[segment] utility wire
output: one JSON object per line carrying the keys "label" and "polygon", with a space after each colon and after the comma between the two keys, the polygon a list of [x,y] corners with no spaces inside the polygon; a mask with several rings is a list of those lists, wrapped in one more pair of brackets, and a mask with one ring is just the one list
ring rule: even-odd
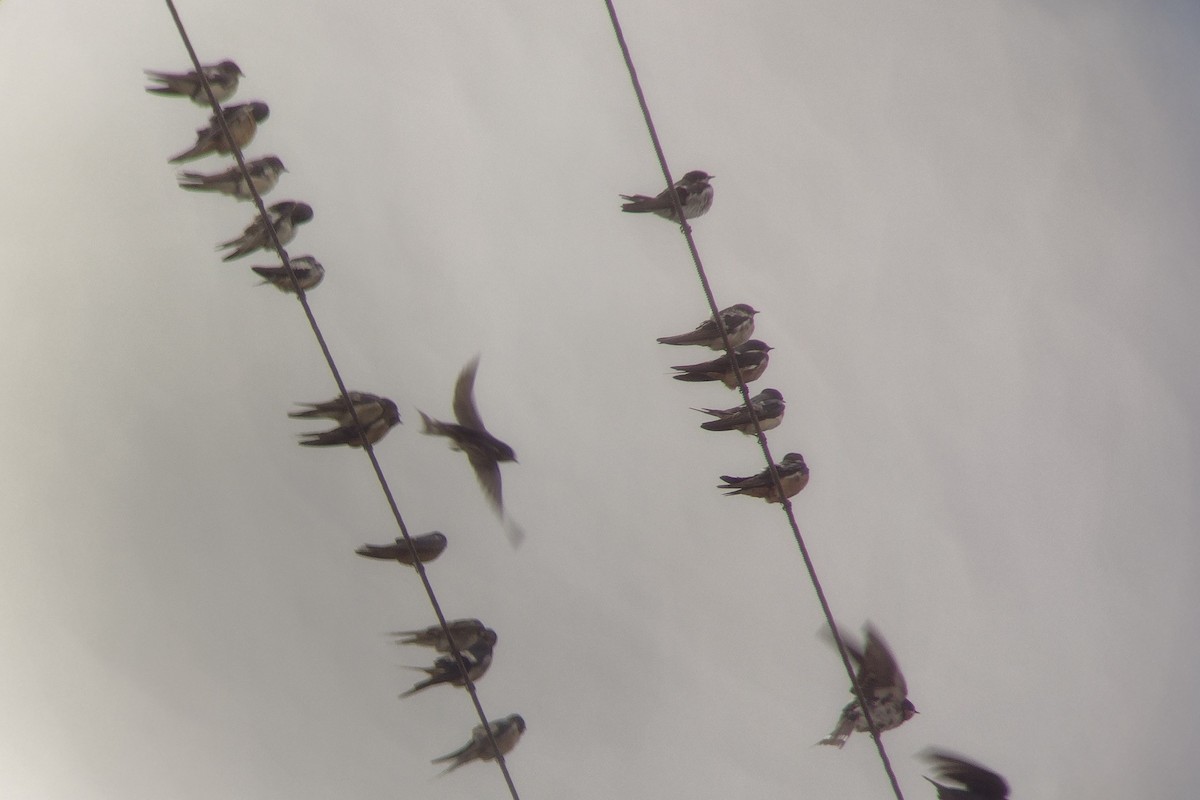
{"label": "utility wire", "polygon": [[331,374],[347,407],[395,521],[405,540],[413,560],[413,566],[419,576],[465,682],[465,687],[471,699],[513,800],[520,800],[517,789],[498,746],[465,661],[454,639],[445,616],[404,521],[389,484],[365,432],[336,363],[323,335],[285,250],[277,235],[264,202],[248,171],[241,148],[234,140],[215,96],[173,1],[165,0],[167,6],[212,108],[214,116],[245,180],[274,248],[288,272],[294,290],[324,357]]}
{"label": "utility wire", "polygon": [[749,413],[774,486],[802,557],[810,579],[856,697],[875,743],[883,766],[897,800],[904,800],[902,792],[852,665],[846,648],[794,514],[790,499],[785,497],[777,468],[756,412],[750,400],[750,392],[742,374],[693,237],[691,228],[684,216],[683,209],[671,173],[612,0],[605,0],[611,23],[618,43],[652,143],[699,280],[731,363],[745,405]]}

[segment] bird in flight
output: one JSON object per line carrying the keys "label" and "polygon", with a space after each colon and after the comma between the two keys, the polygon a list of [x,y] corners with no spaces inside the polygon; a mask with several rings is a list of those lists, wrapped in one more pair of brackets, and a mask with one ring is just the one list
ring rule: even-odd
{"label": "bird in flight", "polygon": [[[438,421],[423,412],[419,411],[425,426],[423,432],[429,435],[445,436],[451,440],[451,448],[465,452],[478,480],[494,510],[501,519],[506,519],[503,503],[500,463],[517,461],[514,451],[510,446],[487,431],[477,409],[474,397],[474,388],[480,357],[476,356],[461,371],[456,383],[453,402],[453,409],[457,424]],[[509,524],[505,526],[514,545],[518,545],[523,534],[515,524]]]}

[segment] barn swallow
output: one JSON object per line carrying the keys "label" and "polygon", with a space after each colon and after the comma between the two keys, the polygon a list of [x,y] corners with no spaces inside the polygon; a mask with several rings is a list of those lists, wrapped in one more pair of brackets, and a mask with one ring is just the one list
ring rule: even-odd
{"label": "barn swallow", "polygon": [[[672,376],[677,380],[688,382],[720,381],[730,388],[738,388],[737,377],[728,354],[709,361],[695,364],[670,367],[681,372]],[[736,362],[746,383],[750,383],[762,375],[768,365],[770,346],[757,339],[752,339],[735,348]]]}
{"label": "barn swallow", "polygon": [[[492,749],[485,727],[479,724],[472,730],[471,739],[464,746],[453,752],[435,759],[431,763],[453,762],[440,774],[444,775],[473,760],[491,761],[496,759],[496,752]],[[488,726],[495,741],[496,747],[501,755],[506,754],[515,747],[526,728],[525,720],[518,714],[513,714],[505,718],[489,721]]]}
{"label": "barn swallow", "polygon": [[440,625],[433,625],[421,630],[403,631],[392,632],[392,636],[399,637],[396,644],[432,647],[439,652],[447,653],[451,652],[450,641],[451,637],[460,651],[468,648],[478,641],[487,628],[480,620],[472,618],[447,621],[447,627],[451,633],[449,637]]}
{"label": "barn swallow", "polygon": [[921,754],[923,758],[932,762],[934,771],[938,778],[955,782],[960,784],[965,788],[957,788],[946,786],[926,777],[936,788],[939,800],[1007,800],[1009,793],[1008,784],[1001,776],[974,762],[946,751],[928,749]]}
{"label": "barn swallow", "polygon": [[[187,190],[213,192],[229,195],[237,199],[252,200],[253,195],[240,168],[235,165],[224,171],[210,175],[187,171],[180,172],[178,178],[180,187]],[[260,196],[268,194],[276,185],[281,173],[287,171],[280,158],[273,156],[269,156],[247,162],[246,166],[251,178],[251,183]]]}
{"label": "barn swallow", "polygon": [[[291,418],[327,417],[337,422],[339,426],[324,432],[303,434],[304,439],[299,444],[306,446],[328,446],[344,444],[353,447],[362,447],[364,435],[360,435],[343,397],[324,403],[310,404],[310,408],[304,411],[288,413]],[[351,392],[350,397],[354,405],[356,413],[360,411],[359,420],[364,430],[366,443],[375,444],[393,427],[401,422],[397,406],[392,400],[365,393]]]}
{"label": "barn swallow", "polygon": [[[842,640],[848,655],[857,666],[855,677],[869,707],[871,717],[878,731],[882,732],[897,727],[917,713],[913,704],[907,698],[907,687],[903,676],[886,643],[876,629],[868,623],[865,627],[866,637],[865,650],[861,651],[842,635]],[[818,743],[842,748],[853,731],[870,732],[857,698],[843,708],[837,725],[830,735]],[[825,635],[832,639],[832,635],[824,630]]]}
{"label": "barn swallow", "polygon": [[[271,214],[271,224],[281,245],[286,245],[294,238],[297,226],[313,219],[313,209],[307,203],[292,201],[282,201],[269,207]],[[232,249],[222,260],[227,262],[244,256],[258,249],[269,249],[273,247],[269,232],[261,216],[257,216],[241,235],[218,245],[218,249]]]}
{"label": "barn swallow", "polygon": [[[719,316],[725,328],[731,346],[736,348],[748,340],[754,329],[754,317],[758,312],[748,304],[737,304],[719,312]],[[724,350],[724,344],[716,320],[710,318],[699,325],[691,332],[674,336],[663,337],[656,339],[660,343],[671,345],[694,345],[707,347],[714,350]]]}
{"label": "barn swallow", "polygon": [[[254,138],[258,125],[267,119],[270,113],[267,103],[256,101],[227,107],[222,110],[222,114],[237,147],[242,148],[248,145]],[[212,115],[208,126],[197,130],[197,142],[193,147],[169,159],[169,163],[179,163],[196,159],[211,153],[227,154],[233,151],[226,140],[215,115]]]}
{"label": "barn swallow", "polygon": [[[497,634],[492,629],[485,629],[477,641],[460,653],[466,668],[466,674],[472,683],[477,681],[485,675],[492,661],[494,648],[497,641]],[[436,659],[434,666],[429,668],[417,668],[427,673],[429,677],[417,683],[398,697],[405,698],[431,686],[445,683],[461,687],[467,684],[457,659],[452,656],[444,656]]]}
{"label": "barn swallow", "polygon": [[[144,70],[149,80],[158,82],[164,85],[146,87],[146,92],[169,96],[182,96],[187,97],[197,104],[206,106],[210,105],[208,98],[204,91],[203,84],[198,73],[194,71],[183,73],[172,73],[150,70]],[[237,89],[239,76],[244,76],[237,64],[229,59],[216,64],[201,67],[218,104],[232,98]]]}
{"label": "barn swallow", "polygon": [[678,222],[678,217],[671,196],[672,190],[677,194],[685,219],[695,218],[707,213],[713,201],[713,189],[709,182],[714,177],[700,170],[687,172],[671,189],[667,189],[653,197],[637,194],[620,196],[628,202],[622,205],[622,211],[636,213],[651,212],[659,216]]}
{"label": "barn swallow", "polygon": [[445,423],[432,418],[423,412],[419,412],[424,422],[424,434],[445,436],[451,439],[451,448],[465,452],[480,484],[493,508],[500,517],[504,518],[501,477],[499,462],[517,462],[512,448],[488,432],[477,410],[474,398],[474,386],[479,360],[477,356],[463,368],[456,382],[453,404],[453,408],[458,424]]}
{"label": "barn swallow", "polygon": [[396,538],[395,542],[387,545],[376,545],[366,544],[355,550],[358,555],[374,559],[398,561],[409,566],[414,565],[412,550],[416,550],[418,560],[423,563],[435,560],[447,548],[447,539],[444,534],[436,531],[412,537],[413,548],[411,548],[403,537]]}
{"label": "barn swallow", "polygon": [[[727,409],[720,410],[712,409],[693,409],[718,418],[700,424],[703,429],[714,431],[722,431],[737,430],[749,435],[755,435],[755,428],[749,412],[744,404]],[[768,388],[751,398],[750,404],[762,430],[766,431],[778,427],[782,421],[785,410],[785,402],[781,393],[776,389]]]}
{"label": "barn swallow", "polygon": [[361,423],[366,424],[384,416],[390,411],[394,411],[398,417],[395,404],[390,400],[368,392],[348,391],[348,398],[341,396],[329,401],[317,403],[300,403],[306,409],[288,413],[289,418],[328,418],[343,426],[353,425],[353,417],[349,410],[351,403]]}
{"label": "barn swallow", "polygon": [[[764,499],[768,502],[782,502],[777,492],[769,469],[765,469],[759,473],[746,477],[720,476],[725,483],[717,487],[723,489],[733,489],[725,495],[743,494]],[[797,494],[807,485],[809,478],[809,470],[800,453],[787,453],[776,468],[783,491],[784,497],[789,498]]]}
{"label": "barn swallow", "polygon": [[[295,257],[290,257],[289,262],[295,275],[300,288],[305,291],[311,290],[321,283],[324,277],[325,271],[322,265],[313,257],[309,255]],[[271,284],[283,292],[296,293],[287,268],[283,266],[251,266],[252,271],[264,278],[261,284]]]}

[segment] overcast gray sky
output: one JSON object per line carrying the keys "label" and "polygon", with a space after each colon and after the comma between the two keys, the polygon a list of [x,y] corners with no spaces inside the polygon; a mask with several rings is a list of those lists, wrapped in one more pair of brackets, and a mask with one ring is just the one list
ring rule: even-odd
{"label": "overcast gray sky", "polygon": [[[930,744],[958,749],[1005,774],[1019,798],[1187,797],[1200,785],[1198,454],[1200,7],[1192,2],[623,2],[618,7],[675,175],[697,167],[715,174],[716,203],[694,226],[719,302],[760,308],[758,334],[777,349],[757,388],[780,388],[789,407],[771,447],[805,454],[813,478],[795,506],[835,611],[851,631],[870,618],[889,638],[921,715],[885,737],[908,797],[933,796],[912,756]],[[236,100],[265,99],[272,113],[247,153],[281,155],[290,170],[268,200],[303,199],[317,212],[288,250],[319,257],[329,274],[310,299],[351,387],[393,396],[406,420],[377,449],[413,532],[442,529],[451,545],[429,571],[449,616],[480,616],[500,633],[494,666],[479,687],[490,717],[521,712],[530,728],[508,762],[524,798],[888,797],[870,740],[856,734],[843,751],[815,747],[850,696],[838,658],[818,637],[820,612],[778,508],[716,491],[717,476],[761,469],[752,439],[701,431],[693,406],[731,406],[734,392],[669,380],[669,366],[707,356],[653,342],[696,325],[708,313],[677,228],[663,220],[620,214],[618,192],[656,192],[662,181],[601,2],[341,3],[209,0],[179,6],[204,61],[233,57],[247,73]],[[506,795],[497,769],[476,763],[440,780],[429,760],[461,745],[477,720],[464,692],[441,687],[398,701],[427,652],[398,650],[383,633],[434,621],[415,575],[352,552],[395,535],[366,458],[359,451],[300,449],[289,408],[336,392],[298,306],[248,271],[267,256],[223,264],[212,248],[251,221],[250,204],[179,191],[166,158],[192,144],[204,110],[143,93],[142,68],[185,69],[188,59],[160,3],[7,3],[0,4],[0,217],[2,406],[0,613],[0,795],[16,798],[475,798]],[[482,418],[520,457],[504,471],[506,501],[529,537],[512,551],[461,455],[419,432],[418,408],[447,419],[455,375],[478,352]]]}

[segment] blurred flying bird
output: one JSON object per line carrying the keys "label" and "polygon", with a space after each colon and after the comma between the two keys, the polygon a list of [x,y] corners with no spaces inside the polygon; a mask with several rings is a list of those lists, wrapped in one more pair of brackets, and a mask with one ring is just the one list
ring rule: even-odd
{"label": "blurred flying bird", "polygon": [[666,189],[654,197],[638,194],[621,196],[627,202],[622,205],[622,211],[636,213],[650,212],[659,216],[678,222],[678,216],[671,198],[672,190],[677,194],[685,219],[691,219],[701,216],[709,210],[713,200],[713,189],[709,182],[714,177],[702,171],[696,170],[687,173],[675,183],[673,189]]}
{"label": "blurred flying bird", "polygon": [[[713,409],[693,409],[718,418],[700,424],[703,429],[714,431],[722,431],[737,430],[749,435],[756,435],[751,415],[744,404],[730,408],[721,410]],[[776,389],[768,388],[751,398],[750,403],[763,431],[771,430],[779,426],[784,416],[785,404],[782,394]]]}
{"label": "blurred flying bird", "polygon": [[[464,746],[453,752],[435,759],[431,763],[453,762],[440,774],[444,775],[473,760],[494,761],[497,753],[492,749],[484,726],[478,725],[472,730],[471,739]],[[505,718],[489,721],[488,725],[500,755],[507,754],[515,747],[521,735],[526,729],[525,720],[518,714],[513,714]]]}
{"label": "blurred flying bird", "polygon": [[[905,680],[888,646],[876,629],[868,623],[865,627],[866,639],[865,650],[861,651],[843,635],[842,640],[848,655],[857,666],[856,680],[870,711],[871,718],[880,732],[896,728],[918,712],[908,699]],[[844,707],[835,729],[820,744],[842,747],[853,731],[870,732],[857,697]],[[824,635],[832,639],[832,634],[825,630]]]}
{"label": "blurred flying bird", "polygon": [[[297,281],[301,289],[305,291],[311,290],[321,283],[324,277],[325,271],[322,265],[313,257],[309,255],[295,257],[290,257],[289,262],[296,276]],[[251,266],[252,270],[264,279],[261,284],[271,284],[283,292],[296,293],[290,276],[286,267],[282,266]]]}
{"label": "blurred flying bird", "polygon": [[[238,199],[252,200],[253,196],[240,168],[236,164],[222,172],[208,175],[189,171],[180,172],[178,178],[180,187],[186,190],[212,192],[229,195]],[[267,195],[276,185],[281,173],[287,171],[280,158],[273,156],[268,156],[245,163],[254,188],[260,195]]]}
{"label": "blurred flying bird", "polygon": [[[505,518],[499,462],[517,462],[513,449],[487,431],[477,409],[474,398],[474,385],[479,362],[478,355],[462,369],[457,381],[453,401],[453,410],[458,424],[441,422],[420,411],[424,426],[423,433],[448,437],[451,441],[451,448],[465,452],[478,480],[494,510],[501,518]],[[514,545],[519,543],[519,528],[508,525],[507,529]]]}
{"label": "blurred flying bird", "polygon": [[976,763],[957,755],[944,751],[929,749],[922,753],[923,758],[932,762],[934,771],[938,778],[960,784],[965,788],[957,788],[944,785],[926,777],[936,788],[939,800],[1007,800],[1009,793],[1008,784],[1000,775]]}
{"label": "blurred flying bird", "polygon": [[[759,473],[746,477],[720,476],[725,483],[717,487],[723,489],[733,489],[725,495],[743,494],[764,499],[768,502],[783,502],[777,492],[769,469],[765,469]],[[807,485],[809,478],[809,470],[801,454],[792,452],[785,455],[783,459],[776,467],[784,497],[789,498],[800,492]]]}
{"label": "blurred flying bird", "polygon": [[[731,346],[736,348],[748,340],[754,329],[754,317],[758,312],[748,304],[737,304],[718,312],[724,326]],[[715,319],[707,319],[689,333],[658,338],[659,343],[671,345],[694,345],[707,347],[714,350],[723,350],[724,346],[718,326]]]}
{"label": "blurred flying bird", "polygon": [[[222,115],[229,129],[235,144],[240,148],[247,146],[254,138],[258,125],[267,119],[270,112],[266,103],[257,101],[229,106],[223,109]],[[196,159],[211,153],[227,154],[233,151],[221,130],[216,115],[212,115],[208,126],[197,130],[197,141],[193,147],[169,159],[169,163],[179,163]]]}
{"label": "blurred flying bird", "polygon": [[[466,674],[473,683],[483,677],[492,662],[494,647],[497,641],[497,634],[492,629],[485,629],[477,641],[464,650],[459,650],[466,668]],[[432,668],[418,668],[429,676],[398,696],[405,698],[431,686],[447,683],[454,686],[466,686],[466,681],[458,661],[452,655],[439,657]]]}
{"label": "blurred flying bird", "polygon": [[[147,92],[169,96],[181,96],[189,98],[199,105],[210,106],[209,100],[204,91],[203,84],[197,72],[173,73],[150,70],[145,70],[148,79],[163,85],[145,87]],[[229,59],[216,64],[202,67],[204,75],[207,79],[213,94],[218,103],[222,103],[232,97],[237,90],[239,77],[244,75],[236,63]]]}
{"label": "blurred flying bird", "polygon": [[[691,382],[720,381],[730,388],[737,388],[737,377],[728,354],[710,361],[687,365],[673,366],[672,369],[680,370],[680,374],[672,375],[676,380]],[[750,383],[762,375],[769,362],[769,352],[772,348],[759,340],[752,339],[737,347],[735,353],[736,362],[746,383]]]}
{"label": "blurred flying bird", "polygon": [[[313,209],[306,203],[294,201],[281,201],[269,207],[271,214],[271,224],[281,245],[287,245],[295,236],[297,226],[313,219]],[[221,259],[226,262],[239,258],[259,249],[271,249],[273,245],[268,229],[261,216],[257,216],[241,235],[218,245],[218,249],[228,249],[232,250]]]}
{"label": "blurred flying bird", "polygon": [[377,545],[365,544],[354,551],[361,556],[376,559],[397,561],[410,566],[414,564],[412,550],[416,550],[418,560],[423,563],[434,560],[446,550],[447,540],[445,534],[436,531],[412,537],[412,549],[403,537],[396,538],[395,542],[385,545]]}

